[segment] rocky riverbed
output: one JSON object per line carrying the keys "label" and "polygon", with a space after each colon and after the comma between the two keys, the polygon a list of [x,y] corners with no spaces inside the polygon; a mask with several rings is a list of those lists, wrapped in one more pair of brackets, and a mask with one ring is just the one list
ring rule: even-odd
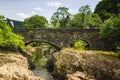
{"label": "rocky riverbed", "polygon": [[[62,51],[56,52],[52,54],[48,55],[49,56],[49,60],[46,64],[46,68],[35,68],[37,69],[33,70],[34,71],[28,70],[28,66],[30,65],[27,60],[25,56],[24,58],[20,53],[14,52],[7,52],[1,51],[0,54],[0,80],[58,80],[58,79],[61,80],[120,80],[120,59],[118,59],[112,56],[108,55],[108,52],[96,51],[77,51],[73,49],[63,49]],[[47,67],[51,72],[50,74],[46,69]],[[50,75],[53,75],[55,78],[54,78]],[[51,67],[54,69],[50,70],[52,68]],[[57,79],[55,79],[56,77]]]}

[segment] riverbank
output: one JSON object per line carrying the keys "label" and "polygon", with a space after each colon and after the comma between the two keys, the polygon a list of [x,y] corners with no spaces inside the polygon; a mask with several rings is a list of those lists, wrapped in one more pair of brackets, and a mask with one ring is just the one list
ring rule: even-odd
{"label": "riverbank", "polygon": [[12,52],[0,51],[0,80],[44,80],[39,77],[34,76],[33,72],[30,70],[28,70],[28,64],[27,59],[20,54],[21,53],[16,52]]}

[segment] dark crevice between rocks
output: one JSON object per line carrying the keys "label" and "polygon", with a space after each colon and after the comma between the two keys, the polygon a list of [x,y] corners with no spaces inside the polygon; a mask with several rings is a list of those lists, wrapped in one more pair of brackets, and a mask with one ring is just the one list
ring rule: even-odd
{"label": "dark crevice between rocks", "polygon": [[28,61],[29,67],[27,67],[31,70],[32,70],[36,68],[35,64],[31,61],[31,57],[28,53],[27,55],[27,52],[24,51],[20,48],[18,48],[18,50],[22,55],[22,56],[26,57],[27,61]]}
{"label": "dark crevice between rocks", "polygon": [[48,72],[52,73],[54,70],[54,66],[55,66],[53,62],[51,61],[53,60],[48,60],[46,63],[45,67],[48,71]]}

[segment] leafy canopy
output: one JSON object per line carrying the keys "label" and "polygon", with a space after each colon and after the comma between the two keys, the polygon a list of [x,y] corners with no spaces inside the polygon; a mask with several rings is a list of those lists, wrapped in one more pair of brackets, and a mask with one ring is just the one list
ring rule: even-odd
{"label": "leafy canopy", "polygon": [[88,5],[84,5],[86,6],[81,6],[79,9],[79,13],[82,14],[90,14],[91,12],[90,6]]}
{"label": "leafy canopy", "polygon": [[114,48],[120,50],[120,14],[119,16],[115,15],[117,16],[113,16],[105,21],[100,31],[101,35],[102,38],[106,38],[112,40],[114,40],[113,44],[111,44]]}
{"label": "leafy canopy", "polygon": [[95,9],[95,13],[99,14],[99,17],[100,15],[103,21],[109,18],[114,15],[118,15],[120,12],[120,0],[103,0],[101,1],[100,1],[97,5]]}
{"label": "leafy canopy", "polygon": [[33,15],[35,16],[32,16],[28,18],[27,17],[24,21],[24,26],[27,28],[47,28],[48,22],[46,18],[42,16],[37,15]]}
{"label": "leafy canopy", "polygon": [[56,12],[52,15],[51,20],[51,24],[56,27],[59,28],[64,28],[64,27],[66,23],[65,24],[65,20],[67,16],[68,14],[69,16],[69,11],[68,13],[69,8],[63,7],[59,7]]}
{"label": "leafy canopy", "polygon": [[99,15],[92,13],[90,8],[89,5],[84,5],[86,6],[81,6],[79,9],[79,13],[73,16],[75,17],[71,20],[69,22],[68,26],[71,28],[91,28],[89,27],[96,28],[100,28],[102,21],[100,17],[99,16]]}
{"label": "leafy canopy", "polygon": [[4,19],[4,16],[0,16],[0,47],[7,47],[11,48],[12,47],[17,47],[15,48],[19,47],[23,48],[24,46],[23,37],[21,37],[21,36],[14,33],[13,33],[11,29],[7,24]]}
{"label": "leafy canopy", "polygon": [[101,36],[105,38],[119,38],[120,40],[120,15],[118,16],[113,16],[105,21],[101,29]]}

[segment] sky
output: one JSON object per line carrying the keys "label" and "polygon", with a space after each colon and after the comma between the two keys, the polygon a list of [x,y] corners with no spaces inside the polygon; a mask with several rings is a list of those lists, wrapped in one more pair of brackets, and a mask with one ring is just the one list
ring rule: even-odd
{"label": "sky", "polygon": [[34,15],[38,15],[46,17],[48,21],[49,21],[54,12],[56,12],[56,10],[60,7],[65,7],[69,8],[69,12],[72,14],[74,14],[78,13],[78,11],[80,7],[85,5],[89,5],[92,11],[94,11],[95,7],[98,3],[101,0],[0,0],[0,15],[4,15],[7,19],[8,18],[15,20],[24,21],[24,19]]}

